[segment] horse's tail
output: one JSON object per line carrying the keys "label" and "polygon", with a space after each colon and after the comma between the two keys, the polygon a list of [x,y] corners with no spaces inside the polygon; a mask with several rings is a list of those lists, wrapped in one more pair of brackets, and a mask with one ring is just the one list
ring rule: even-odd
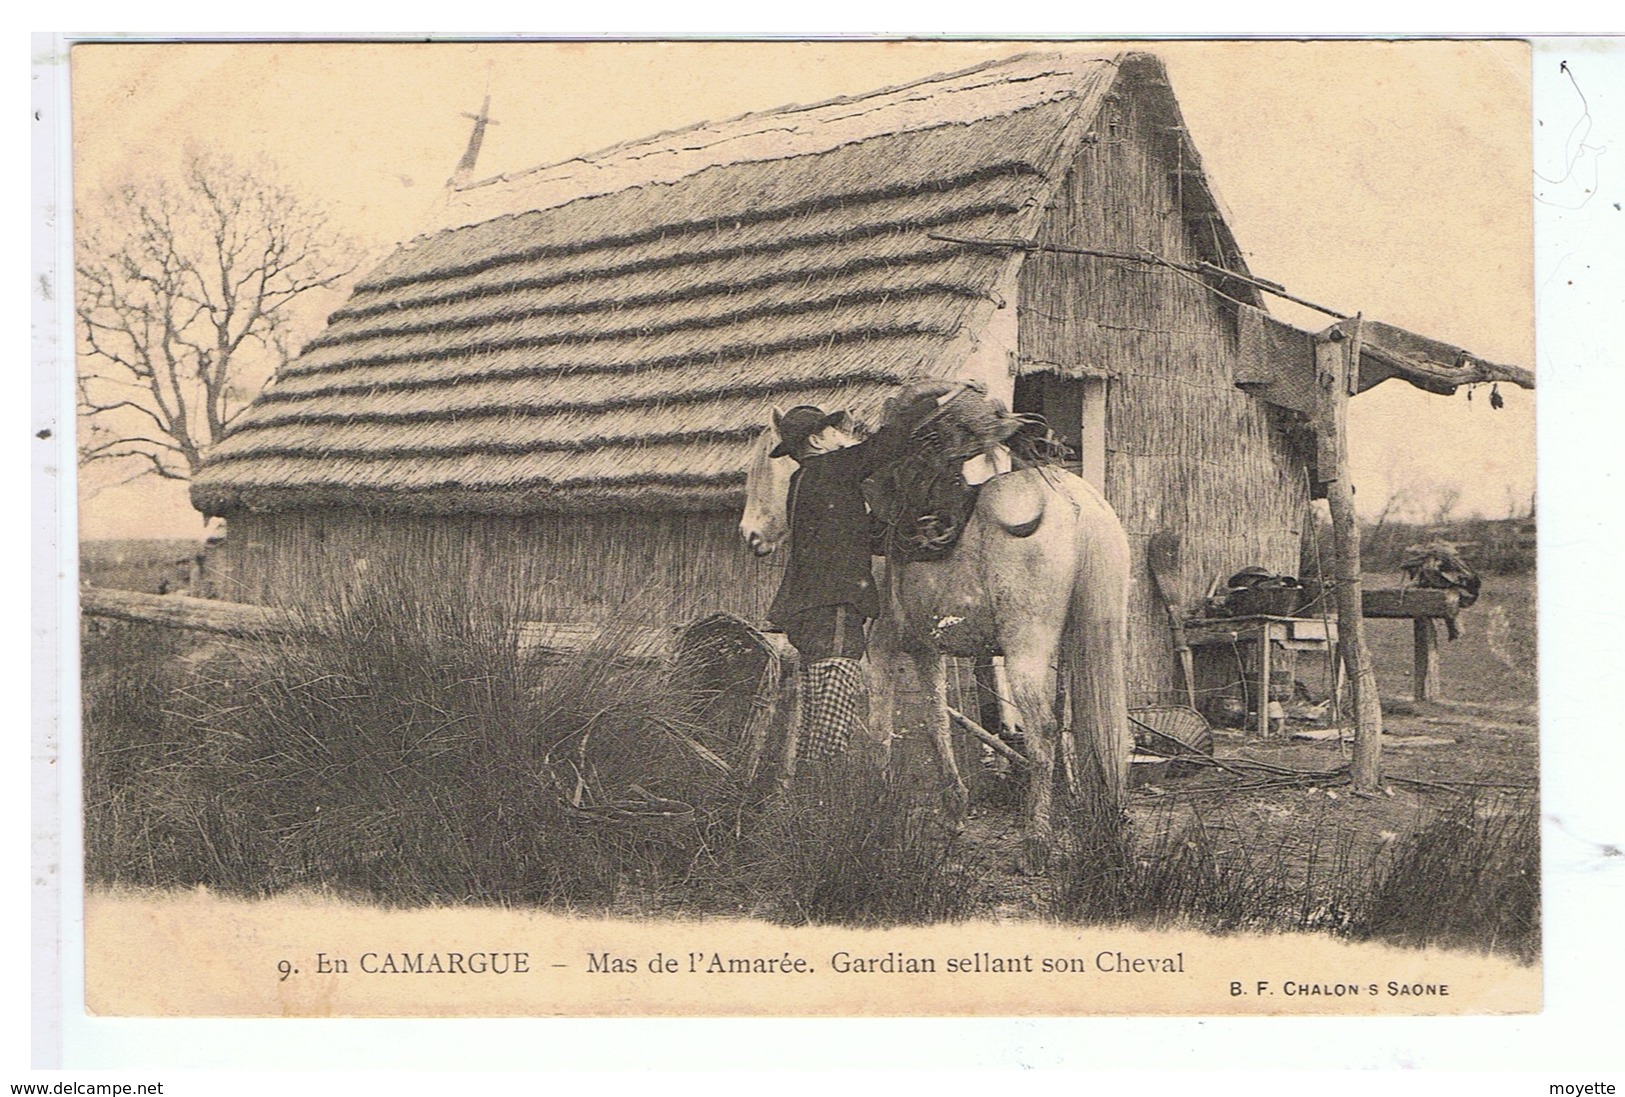
{"label": "horse's tail", "polygon": [[1127,621],[1130,556],[1126,536],[1113,510],[1091,490],[1089,499],[1080,499],[1077,563],[1062,654],[1069,708],[1069,722],[1077,749],[1085,813],[1115,822],[1126,805],[1132,740],[1128,716],[1126,676]]}

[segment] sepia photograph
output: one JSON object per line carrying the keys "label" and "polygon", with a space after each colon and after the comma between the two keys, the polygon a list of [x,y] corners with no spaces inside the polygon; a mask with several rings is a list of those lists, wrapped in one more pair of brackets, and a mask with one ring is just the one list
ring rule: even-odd
{"label": "sepia photograph", "polygon": [[71,51],[84,1007],[104,1017],[1054,1016],[1531,1014],[1543,1006],[1530,44],[1520,41],[676,41],[78,42]]}

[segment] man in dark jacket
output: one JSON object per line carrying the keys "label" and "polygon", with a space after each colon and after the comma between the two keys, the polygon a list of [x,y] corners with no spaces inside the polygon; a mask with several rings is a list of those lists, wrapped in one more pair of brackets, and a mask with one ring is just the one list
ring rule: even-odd
{"label": "man in dark jacket", "polygon": [[772,456],[792,456],[800,466],[790,480],[788,507],[789,557],[786,571],[768,615],[800,654],[803,721],[801,756],[815,762],[844,753],[864,688],[860,662],[866,651],[866,624],[881,612],[870,561],[869,517],[860,484],[874,472],[904,454],[911,432],[963,388],[955,385],[940,393],[915,391],[876,434],[861,442],[853,433],[847,412],[826,413],[818,407],[802,405],[774,418],[781,439]]}

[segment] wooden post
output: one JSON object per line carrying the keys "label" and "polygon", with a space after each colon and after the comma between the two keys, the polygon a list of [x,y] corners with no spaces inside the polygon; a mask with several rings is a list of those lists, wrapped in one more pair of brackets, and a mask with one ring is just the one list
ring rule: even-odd
{"label": "wooden post", "polygon": [[1106,462],[1106,448],[1108,381],[1100,378],[1090,378],[1079,382],[1082,401],[1080,410],[1081,446],[1081,477],[1101,491],[1105,492]]}
{"label": "wooden post", "polygon": [[[320,629],[320,617],[291,615],[274,608],[177,595],[163,595],[84,586],[80,592],[81,615],[215,634],[249,640],[263,640],[311,634]],[[575,655],[592,649],[603,641],[603,627],[588,623],[519,622],[515,630],[515,642],[521,654],[543,661]],[[647,661],[661,661],[671,656],[676,636],[671,628],[645,627],[626,631],[616,652],[617,657]],[[793,650],[781,640],[775,650]]]}
{"label": "wooden post", "polygon": [[1315,342],[1317,381],[1316,433],[1318,477],[1324,482],[1333,526],[1334,571],[1340,652],[1348,674],[1356,728],[1351,774],[1354,791],[1375,792],[1379,784],[1382,719],[1376,679],[1363,627],[1359,531],[1348,464],[1347,419],[1349,393],[1358,380],[1354,373],[1360,356],[1360,316],[1356,316],[1317,335]]}
{"label": "wooden post", "polygon": [[1269,709],[1270,705],[1270,681],[1272,673],[1271,649],[1272,645],[1270,624],[1266,621],[1260,623],[1259,630],[1257,665],[1259,673],[1258,695],[1257,732],[1260,739],[1267,739],[1270,735]]}
{"label": "wooden post", "polygon": [[1440,671],[1439,644],[1436,619],[1429,617],[1418,617],[1413,619],[1414,631],[1414,699],[1418,701],[1435,701],[1439,693]]}

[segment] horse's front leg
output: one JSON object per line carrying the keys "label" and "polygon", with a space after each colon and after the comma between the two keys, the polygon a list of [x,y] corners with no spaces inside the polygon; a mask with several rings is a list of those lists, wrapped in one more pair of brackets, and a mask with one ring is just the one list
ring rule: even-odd
{"label": "horse's front leg", "polygon": [[867,677],[869,700],[869,714],[864,745],[865,751],[874,762],[876,769],[883,774],[890,770],[892,742],[894,738],[895,670],[893,653],[878,651],[871,646],[867,662]]}
{"label": "horse's front leg", "polygon": [[869,696],[869,716],[866,729],[868,739],[865,745],[882,774],[889,770],[893,740],[895,736],[895,706],[896,690],[895,679],[901,654],[893,625],[888,617],[884,616],[872,626],[866,661]]}
{"label": "horse's front leg", "polygon": [[955,831],[962,829],[968,810],[968,789],[958,769],[954,753],[947,705],[945,663],[944,658],[936,653],[912,652],[921,687],[926,691],[931,703],[930,731],[937,755],[940,777],[943,784],[942,796],[944,808]]}
{"label": "horse's front leg", "polygon": [[807,702],[806,698],[809,688],[806,666],[799,654],[792,651],[790,660],[792,667],[784,687],[788,695],[788,713],[778,785],[780,793],[787,793],[795,776],[799,754],[801,730]]}

